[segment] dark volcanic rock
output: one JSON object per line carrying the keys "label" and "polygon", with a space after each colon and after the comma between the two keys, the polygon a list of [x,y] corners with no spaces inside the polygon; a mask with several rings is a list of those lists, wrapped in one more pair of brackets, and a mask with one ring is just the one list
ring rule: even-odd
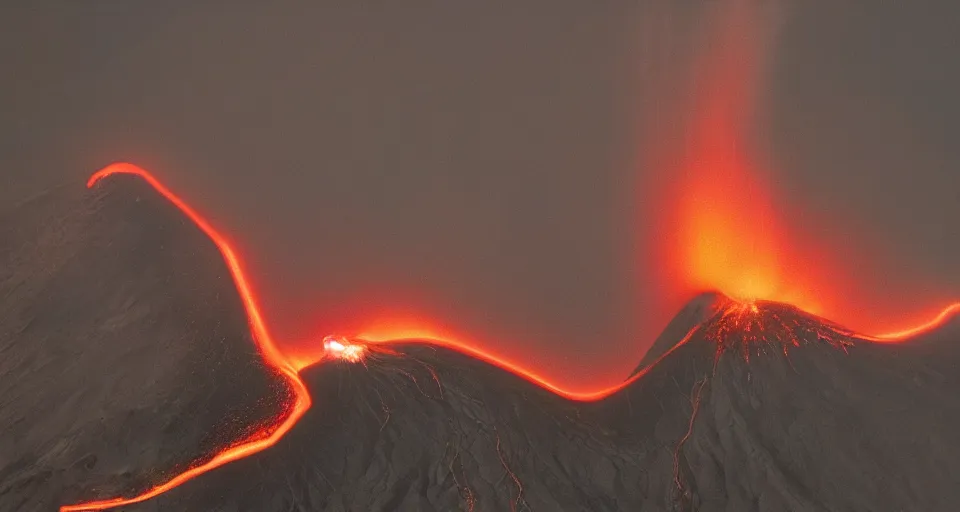
{"label": "dark volcanic rock", "polygon": [[80,182],[56,189],[2,213],[0,220],[0,397],[0,511],[51,511],[61,504],[132,493],[156,484],[283,412],[288,391],[284,381],[265,368],[250,336],[245,315],[229,273],[214,245],[199,230],[141,180],[120,175],[87,191]]}
{"label": "dark volcanic rock", "polygon": [[680,357],[657,366],[632,388],[603,401],[591,403],[570,402],[497,368],[449,350],[413,345],[399,346],[400,355],[375,355],[364,364],[330,363],[309,369],[304,374],[315,400],[313,408],[278,445],[257,457],[245,460],[188,484],[134,510],[184,510],[277,511],[337,510],[394,511],[655,510],[676,499],[672,473],[674,448],[687,429],[691,408],[689,396],[697,377],[696,368],[710,369],[713,351],[704,344],[690,344],[673,353]]}
{"label": "dark volcanic rock", "polygon": [[712,317],[725,305],[732,300],[717,292],[706,292],[699,295],[687,303],[672,319],[656,339],[642,359],[632,375],[638,373],[655,362],[677,344],[683,340],[686,335]]}
{"label": "dark volcanic rock", "polygon": [[[620,391],[594,403],[567,400],[498,368],[449,350],[409,343],[374,352],[363,363],[327,362],[303,371],[314,405],[276,446],[203,475],[153,499],[122,510],[191,512],[388,511],[889,511],[952,512],[960,509],[960,320],[903,344],[872,344],[786,305],[767,303],[744,304],[708,294],[685,309],[656,344],[640,376]],[[228,272],[210,241],[138,179],[118,177],[86,195],[59,190],[23,205],[0,222],[0,288],[4,315],[0,324],[0,510],[52,510],[58,503],[134,494],[282,412],[289,390],[259,360]],[[697,328],[684,344],[676,344],[693,326]]]}
{"label": "dark volcanic rock", "polygon": [[[730,322],[730,315],[719,311],[689,342],[677,348],[624,390],[596,403],[568,401],[499,369],[446,350],[414,345],[396,346],[401,355],[375,355],[366,364],[328,363],[305,371],[316,404],[286,438],[270,450],[189,483],[134,510],[275,511],[510,510],[559,511],[954,511],[960,503],[960,406],[955,395],[960,386],[956,355],[922,349],[936,344],[879,345],[848,338],[820,320],[783,305],[762,304],[747,321],[770,326],[768,332],[731,331],[719,322]],[[960,341],[957,322],[929,336]],[[714,340],[718,332],[734,338]],[[718,340],[726,343],[718,358]]]}

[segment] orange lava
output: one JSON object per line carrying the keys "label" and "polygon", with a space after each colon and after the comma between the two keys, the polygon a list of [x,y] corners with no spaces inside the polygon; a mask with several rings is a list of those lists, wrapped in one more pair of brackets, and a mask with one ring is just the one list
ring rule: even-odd
{"label": "orange lava", "polygon": [[[375,345],[380,344],[423,344],[450,349],[469,356],[500,368],[567,399],[580,402],[588,402],[601,400],[623,389],[641,377],[646,373],[646,369],[632,376],[627,380],[612,386],[590,392],[573,391],[562,387],[548,380],[536,372],[526,369],[520,364],[484,350],[466,342],[445,338],[423,337],[407,338],[386,336],[380,339],[370,339],[358,338],[356,342],[363,342]],[[672,349],[659,358],[661,359],[686,342],[699,328],[695,327]]]}
{"label": "orange lava", "polygon": [[760,79],[762,24],[758,22],[756,8],[741,2],[733,2],[730,9],[722,13],[715,44],[701,63],[699,80],[695,80],[690,108],[692,117],[686,131],[685,153],[681,157],[676,189],[666,196],[673,202],[673,217],[667,224],[676,228],[676,237],[671,246],[657,245],[670,252],[664,256],[672,284],[680,284],[690,290],[717,290],[739,301],[765,300],[788,303],[814,314],[823,313],[822,295],[826,289],[809,270],[813,263],[824,265],[823,261],[810,260],[799,250],[796,238],[788,235],[782,216],[782,201],[771,194],[772,186],[764,181],[764,169],[755,161],[747,128],[753,125],[754,99]]}
{"label": "orange lava", "polygon": [[355,363],[364,361],[367,355],[367,347],[363,344],[350,342],[344,338],[333,336],[327,336],[323,342],[323,349],[329,358]]}
{"label": "orange lava", "polygon": [[944,309],[930,321],[916,326],[898,331],[875,335],[860,335],[861,338],[871,341],[882,343],[895,343],[904,341],[931,331],[943,325],[948,321],[955,316],[960,315],[960,301],[950,305]]}
{"label": "orange lava", "polygon": [[[375,320],[365,324],[362,328],[351,330],[338,330],[343,336],[328,336],[327,338],[361,341],[365,343],[377,343],[395,340],[461,340],[461,345],[464,338],[453,330],[440,327],[438,322],[428,320],[420,316],[391,314],[379,314]],[[316,352],[316,343],[284,343],[284,352],[288,359],[297,371],[318,362],[318,356]]]}
{"label": "orange lava", "polygon": [[[288,382],[294,392],[295,401],[288,415],[277,419],[276,424],[263,429],[245,440],[224,449],[207,462],[195,466],[139,495],[61,506],[60,512],[104,510],[145,501],[225,464],[255,454],[277,443],[311,406],[311,399],[305,385],[299,375],[299,371],[309,365],[333,358],[361,362],[366,352],[364,344],[422,343],[452,349],[501,368],[558,395],[574,401],[597,401],[615,393],[645,375],[647,370],[639,372],[618,385],[590,392],[576,392],[564,389],[518,364],[481,349],[474,345],[437,335],[438,330],[415,324],[399,324],[393,327],[381,326],[349,343],[341,338],[326,338],[326,343],[317,343],[313,354],[299,353],[292,357],[282,353],[270,335],[259,307],[257,299],[235,250],[224,236],[217,231],[199,214],[146,171],[130,163],[115,163],[97,172],[89,180],[88,187],[92,187],[104,178],[116,174],[135,175],[143,179],[194,222],[215,244],[224,258],[242,300],[256,344],[266,363],[277,370]],[[907,338],[941,325],[960,312],[960,302],[950,306],[931,322],[907,331],[866,338],[878,341],[894,341]],[[700,327],[694,327],[674,349],[686,342]],[[660,357],[669,355],[672,350]]]}
{"label": "orange lava", "polygon": [[756,134],[750,130],[758,125],[757,104],[765,70],[763,49],[774,35],[756,2],[734,1],[717,7],[716,34],[707,39],[712,43],[695,70],[695,79],[687,97],[689,116],[684,122],[683,143],[670,175],[677,177],[656,207],[665,213],[666,232],[648,243],[660,252],[657,258],[662,273],[658,293],[686,297],[703,290],[715,290],[740,301],[763,300],[786,303],[859,332],[893,332],[866,337],[874,341],[897,341],[919,330],[904,326],[929,316],[932,296],[916,297],[897,302],[895,292],[882,296],[867,290],[880,289],[884,273],[895,271],[875,264],[863,250],[854,261],[841,260],[838,254],[865,246],[854,232],[842,240],[804,232],[803,223],[791,217],[791,199],[778,191]]}
{"label": "orange lava", "polygon": [[92,187],[102,179],[114,174],[132,174],[142,178],[182,212],[215,243],[226,263],[242,300],[255,342],[266,363],[277,370],[288,382],[295,396],[293,407],[285,418],[278,418],[277,423],[251,435],[248,439],[225,449],[203,464],[192,467],[166,482],[160,484],[139,495],[126,498],[122,497],[106,500],[61,506],[60,512],[103,510],[144,501],[163,493],[215,468],[261,451],[273,445],[288,432],[311,405],[311,397],[295,369],[282,355],[271,337],[261,314],[256,298],[236,252],[227,240],[193,209],[143,169],[129,163],[115,163],[100,170],[89,179],[87,186]]}

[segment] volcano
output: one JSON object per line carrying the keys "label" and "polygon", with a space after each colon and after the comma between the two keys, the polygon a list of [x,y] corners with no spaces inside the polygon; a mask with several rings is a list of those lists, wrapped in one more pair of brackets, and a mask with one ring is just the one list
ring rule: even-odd
{"label": "volcano", "polygon": [[[316,404],[275,448],[180,487],[135,510],[592,510],[954,510],[960,499],[955,473],[960,449],[956,434],[960,419],[956,350],[950,344],[960,332],[957,322],[906,345],[880,345],[863,341],[819,319],[782,304],[743,305],[732,302],[624,387],[598,400],[569,400],[497,367],[448,349],[415,342],[392,343],[388,354],[371,353],[363,363],[339,362],[311,367],[302,373]],[[733,321],[755,322],[761,329],[730,328]]]}
{"label": "volcano", "polygon": [[[368,341],[344,338],[318,340],[318,359],[291,378],[268,350],[259,317],[251,312],[235,263],[205,228],[136,176],[117,176],[83,192],[81,187],[61,187],[4,212],[0,226],[3,317],[0,321],[0,511],[120,509],[130,511],[681,511],[807,511],[811,510],[954,511],[960,507],[960,321],[950,317],[897,343],[878,343],[785,303],[734,300],[717,293],[701,295],[676,316],[633,375],[615,388],[586,395],[566,392],[475,350],[436,340]],[[298,383],[305,386],[313,405],[300,408]],[[238,455],[214,464],[224,453]]]}

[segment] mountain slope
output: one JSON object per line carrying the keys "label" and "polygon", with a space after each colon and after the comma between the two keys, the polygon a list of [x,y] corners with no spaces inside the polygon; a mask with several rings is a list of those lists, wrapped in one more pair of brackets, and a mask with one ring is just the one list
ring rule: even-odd
{"label": "mountain slope", "polygon": [[54,511],[60,504],[142,490],[183,470],[187,465],[244,436],[284,411],[288,391],[283,381],[266,369],[250,337],[247,321],[228,272],[212,243],[176,210],[139,179],[122,177],[88,192],[80,182],[57,188],[4,212],[0,220],[0,397],[0,511]]}
{"label": "mountain slope", "polygon": [[[773,346],[748,361],[729,350],[721,358],[704,391],[697,423],[684,448],[689,486],[698,510],[719,510],[942,511],[955,510],[960,502],[960,438],[956,434],[960,429],[960,377],[956,348],[960,342],[960,322],[955,322],[912,342],[897,345],[857,342],[843,350],[822,342],[788,348],[787,354]],[[923,345],[934,342],[942,347],[932,351]]]}
{"label": "mountain slope", "polygon": [[[523,511],[676,511],[954,511],[960,506],[960,398],[960,323],[957,319],[904,344],[876,344],[784,304],[739,302],[707,294],[684,308],[655,346],[641,370],[620,389],[593,401],[567,399],[494,365],[442,347],[412,341],[367,345],[368,356],[358,362],[330,359],[301,372],[315,403],[292,429],[273,447],[204,474],[152,499],[121,508],[128,511]],[[4,312],[0,329],[0,510],[50,510],[62,503],[137,494],[288,412],[291,390],[259,357],[229,271],[209,238],[137,178],[119,176],[86,193],[60,188],[6,213],[0,222],[0,296]]]}
{"label": "mountain slope", "polygon": [[642,359],[640,363],[631,375],[635,375],[654,363],[671,349],[689,333],[716,314],[725,304],[729,303],[730,299],[717,292],[705,292],[692,299],[675,315],[656,339]]}
{"label": "mountain slope", "polygon": [[[134,510],[325,510],[437,510],[666,511],[955,510],[960,498],[956,479],[960,450],[956,434],[960,423],[956,359],[904,345],[880,345],[856,340],[823,321],[781,304],[760,304],[755,311],[719,311],[697,333],[621,391],[597,402],[571,402],[486,363],[443,349],[417,345],[392,345],[397,355],[374,355],[364,364],[331,362],[308,370],[305,377],[316,400],[314,407],[279,445],[268,451],[190,483]],[[731,315],[742,315],[766,329],[730,328]],[[955,337],[958,330],[953,324],[929,337]]]}
{"label": "mountain slope", "polygon": [[[672,490],[673,447],[688,427],[689,400],[684,396],[695,383],[691,365],[660,365],[645,377],[641,387],[597,403],[584,404],[568,401],[500,369],[449,350],[417,345],[396,346],[399,355],[375,355],[364,364],[332,363],[310,368],[304,375],[314,397],[314,406],[279,444],[268,451],[192,482],[131,510],[565,510],[646,510],[649,503],[669,501]],[[702,368],[709,368],[712,351],[693,345],[681,349],[684,363],[700,359]],[[662,411],[657,398],[674,406]]]}

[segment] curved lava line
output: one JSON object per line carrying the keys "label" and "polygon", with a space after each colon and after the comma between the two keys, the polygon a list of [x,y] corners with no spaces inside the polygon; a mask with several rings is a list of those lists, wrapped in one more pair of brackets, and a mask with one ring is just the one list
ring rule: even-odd
{"label": "curved lava line", "polygon": [[202,474],[228,463],[251,455],[272,446],[290,430],[311,405],[311,398],[305,385],[294,368],[281,354],[268,331],[250,284],[245,275],[236,252],[227,240],[188,205],[142,168],[128,163],[115,163],[104,168],[92,175],[87,184],[88,189],[104,178],[114,174],[132,174],[142,178],[183,213],[212,240],[224,258],[243,303],[254,340],[266,363],[276,369],[289,383],[295,395],[294,405],[290,413],[271,428],[257,432],[242,442],[220,452],[207,462],[190,468],[166,482],[160,484],[139,495],[128,498],[119,497],[112,499],[62,506],[59,512],[102,510],[145,501],[180,485]]}
{"label": "curved lava line", "polygon": [[941,326],[954,316],[960,315],[960,302],[956,302],[948,306],[944,309],[935,317],[931,320],[923,324],[910,328],[894,332],[871,336],[872,335],[859,335],[860,338],[870,341],[881,343],[894,343],[918,336],[931,331]]}
{"label": "curved lava line", "polygon": [[[120,162],[109,165],[92,175],[86,186],[92,187],[104,178],[116,174],[128,174],[140,177],[182,212],[212,240],[225,260],[243,303],[255,342],[266,363],[277,370],[290,383],[295,395],[295,402],[291,412],[273,427],[257,433],[249,438],[218,453],[211,460],[193,467],[137,496],[127,498],[123,497],[62,506],[59,512],[74,512],[104,510],[145,501],[157,496],[198,476],[230,462],[255,454],[276,444],[297,422],[310,407],[312,402],[306,386],[299,376],[300,366],[294,364],[280,352],[268,330],[254,293],[236,252],[227,239],[212,227],[210,223],[145,170],[133,164]],[[406,340],[362,340],[374,344],[417,343],[448,348],[496,366],[567,399],[583,402],[600,400],[617,392],[642,377],[655,363],[621,383],[608,388],[592,392],[575,392],[566,390],[517,364],[465,343],[443,339],[410,339]],[[955,315],[960,315],[960,301],[947,307],[935,318],[926,324],[898,332],[874,336],[863,335],[857,336],[864,340],[885,343],[901,341],[929,331],[945,323]],[[661,360],[687,341],[699,330],[699,325],[690,330],[682,340],[657,360]]]}

